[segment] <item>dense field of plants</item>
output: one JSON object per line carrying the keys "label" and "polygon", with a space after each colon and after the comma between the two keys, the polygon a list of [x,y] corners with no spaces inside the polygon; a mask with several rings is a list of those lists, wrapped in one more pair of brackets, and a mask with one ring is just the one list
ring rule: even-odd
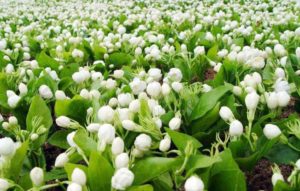
{"label": "dense field of plants", "polygon": [[273,190],[278,191],[300,191],[300,76],[300,2],[289,0],[221,1],[173,0],[132,0],[126,1],[118,0],[93,2],[87,1],[0,1],[0,191],[12,190],[21,191],[57,190],[78,191],[241,191]]}

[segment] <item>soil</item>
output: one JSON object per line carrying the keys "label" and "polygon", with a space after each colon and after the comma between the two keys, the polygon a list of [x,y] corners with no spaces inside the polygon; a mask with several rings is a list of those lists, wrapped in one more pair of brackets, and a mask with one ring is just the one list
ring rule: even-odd
{"label": "soil", "polygon": [[210,68],[206,70],[204,76],[205,74],[205,80],[213,80],[216,74],[216,72],[212,69],[214,68]]}
{"label": "soil", "polygon": [[[271,178],[273,173],[271,167],[272,167],[272,163],[265,159],[261,159],[256,165],[251,172],[246,172],[247,184],[247,190],[250,191],[261,191],[259,190],[268,191],[272,191],[272,185]],[[291,165],[279,165],[281,172],[285,179],[286,180],[291,173],[293,168]]]}
{"label": "soil", "polygon": [[53,168],[52,167],[54,164],[56,157],[61,153],[65,151],[57,147],[53,146],[48,143],[45,143],[44,146],[44,150],[46,162],[46,167],[47,171],[49,171]]}

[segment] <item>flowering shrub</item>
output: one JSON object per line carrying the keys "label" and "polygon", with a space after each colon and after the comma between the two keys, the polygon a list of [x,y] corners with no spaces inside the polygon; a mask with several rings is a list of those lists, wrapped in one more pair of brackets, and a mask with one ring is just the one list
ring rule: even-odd
{"label": "flowering shrub", "polygon": [[[274,190],[300,190],[300,117],[300,2],[291,0],[281,1],[192,1],[117,0],[97,2],[73,1],[0,1],[0,125],[0,191],[11,190],[31,190],[105,191],[114,190],[143,191],[161,190],[210,191],[247,191],[247,181],[244,172],[251,171],[262,157],[273,163],[273,175],[270,179]],[[282,176],[279,164],[289,164],[293,169],[288,178]]]}

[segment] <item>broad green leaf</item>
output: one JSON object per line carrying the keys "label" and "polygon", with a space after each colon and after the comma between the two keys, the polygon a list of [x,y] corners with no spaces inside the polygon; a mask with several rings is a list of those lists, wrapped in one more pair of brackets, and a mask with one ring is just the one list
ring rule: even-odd
{"label": "broad green leaf", "polygon": [[67,136],[70,132],[71,131],[63,130],[61,130],[54,132],[50,137],[48,140],[48,141],[51,145],[56,146],[63,149],[68,149],[69,147],[68,143],[66,138]]}
{"label": "broad green leaf", "polygon": [[58,70],[60,64],[53,58],[49,56],[44,52],[46,51],[44,51],[40,53],[37,58],[37,63],[38,61],[39,66],[44,67],[44,68],[49,67],[54,70]]}
{"label": "broad green leaf", "polygon": [[222,161],[220,157],[218,156],[214,156],[210,157],[205,155],[196,154],[198,155],[194,155],[190,156],[188,162],[186,166],[187,174],[189,174],[193,173],[196,169],[205,168],[212,166],[214,163]]}
{"label": "broad green leaf", "polygon": [[50,171],[45,173],[45,181],[49,181],[59,179],[63,179],[67,178],[67,175],[64,169],[62,168],[58,169],[53,169]]}
{"label": "broad green leaf", "polygon": [[79,148],[83,150],[87,157],[88,156],[92,153],[91,152],[98,150],[97,149],[97,144],[93,139],[89,137],[86,131],[82,129],[81,129],[77,131],[74,137],[74,141]]}
{"label": "broad green leaf", "polygon": [[153,191],[154,190],[152,186],[153,185],[146,184],[148,185],[134,186],[133,186],[127,189],[127,191]]}
{"label": "broad green leaf", "polygon": [[18,181],[20,172],[21,172],[24,160],[26,156],[28,150],[29,142],[27,141],[23,143],[22,143],[20,147],[16,150],[16,152],[11,160],[11,163],[8,176],[9,177],[13,180],[16,181]]}
{"label": "broad green leaf", "polygon": [[227,149],[221,153],[220,156],[222,160],[221,162],[215,163],[211,170],[211,177],[210,177],[208,190],[213,191],[227,190],[234,191],[246,191],[246,184],[245,177],[242,171],[241,171],[236,163],[233,158],[229,149]]}
{"label": "broad green leaf", "polygon": [[4,107],[5,108],[9,108],[9,106],[7,102],[7,98],[8,100],[6,93],[7,89],[8,91],[9,89],[7,82],[7,79],[4,73],[0,73],[0,106]]}
{"label": "broad green leaf", "polygon": [[195,150],[201,147],[202,145],[198,140],[191,136],[187,134],[174,131],[168,128],[164,128],[166,129],[166,131],[171,138],[173,143],[174,143],[179,150],[184,151],[189,141],[190,142],[191,142]]}
{"label": "broad green leaf", "polygon": [[133,59],[131,55],[125,53],[119,52],[118,52],[111,54],[109,57],[108,61],[110,64],[114,64],[117,67],[122,67],[123,65],[127,65],[131,64],[132,60]]}
{"label": "broad green leaf", "polygon": [[172,169],[177,168],[179,164],[183,161],[179,158],[172,158],[154,157],[150,157],[145,159],[144,159],[137,162],[132,169],[133,174],[134,172],[135,177],[133,185],[139,185],[151,180],[166,172],[170,171]]}
{"label": "broad green leaf", "polygon": [[215,45],[209,49],[207,55],[207,57],[211,60],[216,61],[217,60],[218,46],[219,45]]}
{"label": "broad green leaf", "polygon": [[52,117],[51,112],[44,100],[38,95],[34,97],[33,97],[28,113],[26,118],[26,122],[27,130],[31,132],[33,131],[36,132],[38,128],[45,128],[45,133],[41,135],[38,139],[33,142],[34,143],[34,147],[37,148],[44,143],[47,137],[49,130],[52,125]]}
{"label": "broad green leaf", "polygon": [[229,86],[220,86],[202,95],[199,100],[192,113],[191,112],[190,120],[194,120],[199,118],[203,116],[209,111],[214,108],[220,98],[226,94],[227,92],[231,90],[231,87]]}
{"label": "broad green leaf", "polygon": [[107,159],[102,156],[98,153],[96,152],[92,152],[90,156],[90,159],[88,169],[88,179],[89,185],[91,190],[96,191],[106,191],[111,189],[111,179],[114,173],[114,169]]}

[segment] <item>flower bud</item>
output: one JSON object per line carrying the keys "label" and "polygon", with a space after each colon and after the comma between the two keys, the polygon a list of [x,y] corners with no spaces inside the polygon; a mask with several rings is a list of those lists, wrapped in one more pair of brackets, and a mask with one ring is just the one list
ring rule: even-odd
{"label": "flower bud", "polygon": [[136,125],[132,120],[123,120],[122,123],[123,128],[129,131],[133,131],[135,129]]}
{"label": "flower bud", "polygon": [[55,163],[55,167],[64,167],[64,166],[69,160],[67,153],[63,153],[59,154],[56,158]]}
{"label": "flower bud", "polygon": [[0,178],[0,189],[1,191],[5,191],[9,189],[10,187],[10,185],[8,181],[2,178]]}
{"label": "flower bud", "polygon": [[5,137],[0,139],[0,155],[5,156],[12,156],[15,152],[15,145],[14,141],[10,138],[9,137]]}
{"label": "flower bud", "polygon": [[204,189],[204,184],[202,180],[200,180],[202,179],[194,175],[190,177],[186,180],[186,181],[184,185],[185,191],[203,191]]}
{"label": "flower bud", "polygon": [[111,149],[113,154],[116,155],[117,155],[121,154],[124,150],[124,142],[122,138],[118,137],[114,139],[112,145]]}
{"label": "flower bud", "polygon": [[55,96],[56,100],[63,100],[67,99],[67,96],[66,96],[64,91],[58,90],[55,92]]}
{"label": "flower bud", "polygon": [[144,151],[148,151],[150,149],[152,141],[151,137],[145,134],[141,134],[137,136],[134,143],[135,147],[139,150]]}
{"label": "flower bud", "polygon": [[238,120],[234,120],[230,123],[229,134],[231,136],[238,136],[242,135],[243,131],[243,127],[242,123]]}
{"label": "flower bud", "polygon": [[118,169],[114,175],[113,175],[111,183],[113,188],[119,190],[124,190],[130,186],[132,185],[134,178],[134,174],[127,168],[121,168],[119,169]]}
{"label": "flower bud", "polygon": [[167,134],[164,138],[164,139],[161,140],[159,146],[159,150],[163,152],[165,152],[169,150],[171,146],[171,140],[169,136]]}
{"label": "flower bud", "polygon": [[179,93],[183,88],[183,87],[182,83],[178,82],[173,82],[171,85],[172,89],[176,92]]}
{"label": "flower bud", "polygon": [[266,94],[266,100],[268,108],[273,109],[277,108],[278,106],[278,97],[276,93],[277,92],[272,92],[268,94]]}
{"label": "flower bud", "polygon": [[255,110],[259,102],[259,100],[260,96],[255,92],[250,92],[252,93],[247,94],[245,99],[245,103],[248,110]]}
{"label": "flower bud", "polygon": [[221,118],[225,121],[230,121],[234,119],[234,116],[230,108],[226,106],[222,106],[220,109],[219,114]]}
{"label": "flower bud", "polygon": [[68,185],[67,190],[68,191],[82,191],[82,186],[76,183],[72,182],[72,183]]}
{"label": "flower bud", "polygon": [[171,93],[171,88],[170,87],[167,83],[163,83],[162,86],[162,93],[164,96],[169,95],[170,91]]}
{"label": "flower bud", "polygon": [[16,117],[14,116],[10,116],[8,120],[9,124],[12,125],[17,125],[18,123],[18,121]]}
{"label": "flower bud", "polygon": [[70,126],[71,122],[70,118],[69,118],[65,116],[61,116],[57,118],[56,119],[56,123],[58,126],[66,128]]}
{"label": "flower bud", "polygon": [[31,140],[34,141],[38,139],[39,137],[40,136],[36,133],[33,133],[30,137]]}
{"label": "flower bud", "polygon": [[275,186],[278,180],[279,181],[280,180],[284,182],[284,178],[282,174],[277,172],[276,172],[272,175],[271,182],[272,180],[272,185]]}
{"label": "flower bud", "polygon": [[90,124],[86,127],[89,132],[94,133],[98,132],[99,128],[100,130],[101,125],[97,123],[92,123]]}
{"label": "flower bud", "polygon": [[281,131],[278,126],[271,124],[266,124],[263,130],[264,135],[269,139],[272,139],[278,137],[281,133]]}
{"label": "flower bud", "polygon": [[289,103],[290,99],[290,95],[285,91],[281,91],[277,93],[278,105],[281,107],[286,107]]}
{"label": "flower bud", "polygon": [[129,157],[127,153],[122,153],[118,155],[117,156],[115,160],[115,165],[117,169],[124,168],[124,167],[128,167],[129,161]]}
{"label": "flower bud", "polygon": [[76,133],[76,131],[74,131],[72,132],[67,135],[67,140],[68,144],[72,147],[77,147],[76,143],[74,141],[74,137]]}
{"label": "flower bud", "polygon": [[155,81],[150,83],[149,83],[146,90],[147,92],[150,96],[155,98],[159,96],[161,91],[161,87],[160,83],[159,83]]}
{"label": "flower bud", "polygon": [[12,108],[15,108],[20,100],[21,98],[21,97],[17,95],[13,95],[8,97],[8,101],[7,101],[9,106]]}
{"label": "flower bud", "polygon": [[233,89],[233,91],[234,95],[239,96],[242,94],[242,88],[238,86],[234,86]]}
{"label": "flower bud", "polygon": [[169,122],[169,128],[172,130],[178,130],[180,128],[181,124],[181,119],[179,117],[176,117],[172,118]]}
{"label": "flower bud", "polygon": [[105,143],[110,144],[112,143],[115,137],[115,129],[112,125],[108,124],[102,124],[98,132],[98,137],[100,141]]}
{"label": "flower bud", "polygon": [[123,94],[119,94],[118,97],[118,102],[121,107],[125,107],[129,105],[131,103],[132,99],[132,95],[129,93],[125,93]]}
{"label": "flower bud", "polygon": [[78,168],[75,168],[72,173],[71,178],[72,182],[76,183],[82,186],[84,186],[86,183],[87,179],[85,174],[84,171]]}
{"label": "flower bud", "polygon": [[18,87],[19,91],[21,96],[26,95],[28,91],[27,87],[24,83],[20,83]]}
{"label": "flower bud", "polygon": [[42,185],[44,181],[44,174],[43,169],[39,168],[40,167],[37,167],[33,168],[30,172],[30,177],[32,182],[34,186],[38,187]]}
{"label": "flower bud", "polygon": [[102,106],[98,111],[98,119],[101,121],[109,123],[113,121],[115,112],[114,111],[110,106]]}
{"label": "flower bud", "polygon": [[53,96],[53,94],[50,88],[46,85],[41,85],[39,88],[39,94],[40,94],[42,98],[49,99],[51,99]]}

